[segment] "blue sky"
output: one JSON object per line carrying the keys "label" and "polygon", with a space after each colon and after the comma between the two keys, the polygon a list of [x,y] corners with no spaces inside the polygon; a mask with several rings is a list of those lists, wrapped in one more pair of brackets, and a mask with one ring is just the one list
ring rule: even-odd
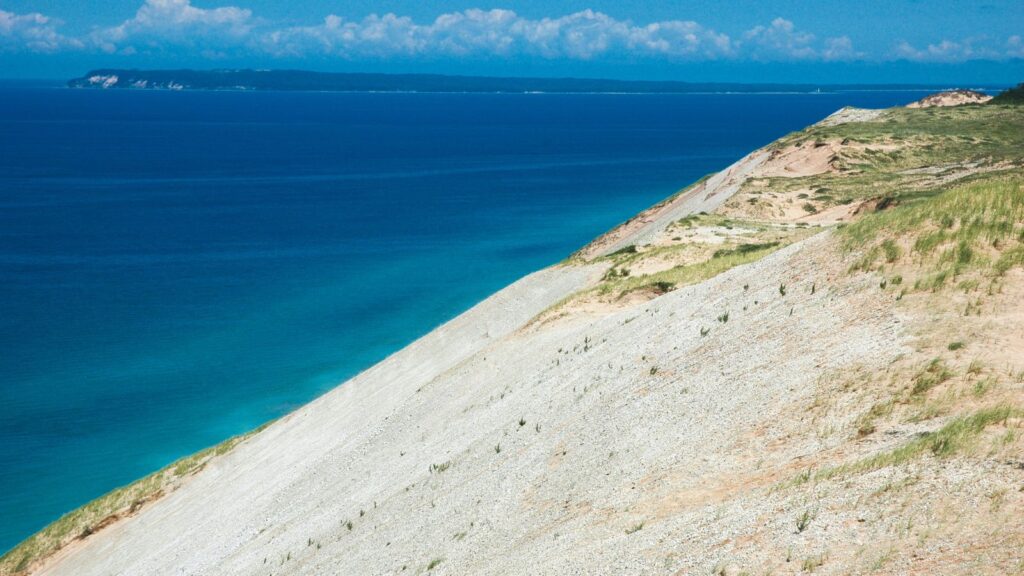
{"label": "blue sky", "polygon": [[298,68],[333,71],[421,72],[471,74],[568,76],[759,82],[923,82],[956,85],[991,83],[1008,84],[1024,80],[1024,1],[862,0],[855,2],[733,0],[728,2],[595,0],[489,0],[410,1],[406,0],[103,0],[0,0],[0,77],[69,77],[97,67]]}

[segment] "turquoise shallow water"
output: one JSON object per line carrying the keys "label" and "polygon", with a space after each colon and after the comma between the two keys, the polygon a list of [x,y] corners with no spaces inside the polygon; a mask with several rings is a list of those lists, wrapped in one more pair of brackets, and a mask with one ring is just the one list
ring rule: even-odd
{"label": "turquoise shallow water", "polygon": [[105,92],[0,84],[0,437],[0,551],[8,548],[64,512],[191,452],[241,433],[308,401],[530,271],[557,262],[590,239],[704,174],[722,168],[752,149],[848,104],[876,107],[905,103],[921,94],[874,92],[809,95],[525,95]]}

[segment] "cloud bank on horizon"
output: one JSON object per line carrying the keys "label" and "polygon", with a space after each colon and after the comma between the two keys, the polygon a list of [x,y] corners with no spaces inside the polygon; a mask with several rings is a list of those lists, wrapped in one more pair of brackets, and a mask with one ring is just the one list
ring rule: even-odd
{"label": "cloud bank on horizon", "polygon": [[1024,41],[1020,35],[999,38],[982,35],[966,38],[937,38],[934,43],[919,46],[897,39],[888,51],[860,51],[847,35],[820,37],[781,17],[738,33],[728,34],[689,20],[665,20],[641,23],[616,18],[590,9],[563,15],[530,19],[506,9],[471,9],[442,13],[431,21],[416,22],[412,17],[389,13],[351,20],[330,13],[317,23],[306,25],[287,24],[263,18],[243,6],[196,7],[190,0],[145,0],[132,18],[106,26],[96,26],[84,34],[63,34],[61,21],[49,14],[0,11],[0,52],[45,54],[90,53],[122,56],[180,54],[215,62],[234,58],[259,57],[269,60],[324,57],[348,60],[427,59],[468,57],[491,58],[529,57],[554,60],[589,61],[606,57],[621,57],[676,61],[818,62],[895,61],[957,63],[978,60],[1001,61],[1024,58]]}

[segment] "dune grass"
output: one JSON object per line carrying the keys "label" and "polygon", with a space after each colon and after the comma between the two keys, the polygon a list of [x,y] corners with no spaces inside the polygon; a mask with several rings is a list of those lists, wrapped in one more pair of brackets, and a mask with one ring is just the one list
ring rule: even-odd
{"label": "dune grass", "polygon": [[[1024,152],[1024,106],[967,105],[958,107],[917,109],[895,108],[886,111],[877,121],[855,122],[831,126],[813,126],[786,136],[770,147],[776,150],[828,141],[845,144],[831,162],[839,171],[801,177],[772,177],[765,188],[774,191],[813,190],[817,209],[881,196],[902,197],[969,175],[973,171],[1020,167]],[[745,191],[757,193],[758,189],[746,187]]]}
{"label": "dune grass", "polygon": [[1024,83],[1021,83],[1016,86],[1006,90],[997,95],[991,102],[992,105],[1024,105]]}
{"label": "dune grass", "polygon": [[882,212],[871,214],[839,230],[843,245],[848,250],[859,250],[863,255],[853,265],[853,270],[874,270],[881,264],[911,263],[921,267],[921,274],[914,286],[919,289],[937,289],[966,271],[973,270],[998,276],[1015,267],[1024,266],[1024,174],[998,175],[951,187],[928,196],[922,196]]}
{"label": "dune grass", "polygon": [[720,250],[707,260],[694,264],[679,266],[649,275],[625,277],[606,278],[596,289],[599,294],[617,293],[623,295],[633,291],[651,289],[661,292],[666,292],[677,287],[699,283],[737,266],[756,261],[780,248],[781,244],[777,242],[758,245],[751,249],[736,249]]}
{"label": "dune grass", "polygon": [[85,538],[118,519],[131,515],[143,506],[175,488],[187,477],[200,471],[213,459],[229,452],[241,442],[265,428],[269,423],[249,433],[233,437],[219,444],[178,460],[160,470],[130,484],[116,489],[64,515],[0,557],[0,576],[13,576],[25,573],[34,565],[76,540]]}
{"label": "dune grass", "polygon": [[1006,422],[1011,418],[1024,416],[1024,410],[1005,404],[980,410],[972,414],[955,418],[936,431],[927,433],[893,450],[874,455],[855,462],[828,468],[819,471],[812,476],[817,481],[851,474],[862,473],[893,466],[897,466],[929,453],[940,458],[951,457],[970,448],[985,429],[992,425]]}
{"label": "dune grass", "polygon": [[953,107],[938,107],[917,109],[901,108],[888,109],[877,121],[848,123],[831,126],[813,126],[779,140],[778,147],[809,142],[843,140],[867,145],[887,143],[900,145],[896,150],[868,149],[863,151],[864,159],[873,158],[872,164],[897,168],[915,168],[936,166],[947,163],[961,163],[973,160],[1000,161],[1015,161],[1020,159],[1024,140],[1024,109],[1014,106],[968,105]]}
{"label": "dune grass", "polygon": [[805,484],[812,481],[822,481],[875,471],[880,469],[903,465],[929,454],[937,458],[948,458],[961,454],[970,452],[983,432],[989,427],[996,424],[1005,424],[1012,418],[1024,418],[1024,409],[1003,403],[953,418],[938,430],[920,435],[899,447],[848,463],[825,467],[816,471],[808,469],[789,480],[775,486],[772,490],[781,490]]}

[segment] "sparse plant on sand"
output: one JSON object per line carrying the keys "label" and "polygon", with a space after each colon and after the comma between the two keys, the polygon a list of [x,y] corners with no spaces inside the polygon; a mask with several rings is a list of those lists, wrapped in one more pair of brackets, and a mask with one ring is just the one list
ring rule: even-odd
{"label": "sparse plant on sand", "polygon": [[629,535],[639,531],[643,529],[645,522],[642,521],[629,527],[625,530],[625,534]]}
{"label": "sparse plant on sand", "polygon": [[808,527],[812,521],[813,517],[810,511],[806,510],[797,517],[796,522],[796,528],[798,533],[804,532]]}
{"label": "sparse plant on sand", "polygon": [[954,375],[939,358],[934,359],[914,377],[911,392],[912,397],[923,394],[938,385],[948,380]]}
{"label": "sparse plant on sand", "polygon": [[802,570],[809,573],[813,572],[824,564],[825,560],[824,555],[816,555],[805,558],[802,564]]}

